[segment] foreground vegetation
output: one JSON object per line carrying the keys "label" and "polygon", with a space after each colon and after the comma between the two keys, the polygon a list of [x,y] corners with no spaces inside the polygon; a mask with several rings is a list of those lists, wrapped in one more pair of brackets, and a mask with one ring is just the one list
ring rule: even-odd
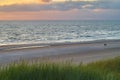
{"label": "foreground vegetation", "polygon": [[24,62],[17,64],[13,64],[6,66],[1,66],[0,69],[0,80],[120,80],[120,58],[118,57],[119,58],[112,59],[105,61],[101,61],[93,63],[92,63],[85,65],[79,64],[81,65],[75,65],[67,63],[61,64],[45,63],[47,64],[43,63],[35,63],[31,64],[31,63]]}

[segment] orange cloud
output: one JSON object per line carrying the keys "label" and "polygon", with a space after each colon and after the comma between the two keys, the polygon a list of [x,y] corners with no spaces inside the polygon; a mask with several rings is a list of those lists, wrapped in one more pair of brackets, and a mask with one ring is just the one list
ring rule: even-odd
{"label": "orange cloud", "polygon": [[0,6],[7,6],[5,5],[9,6],[8,5],[21,4],[41,4],[52,1],[50,0],[1,0],[0,2]]}
{"label": "orange cloud", "polygon": [[72,2],[77,1],[88,2],[97,1],[95,0],[0,0],[0,6],[10,5],[19,4],[42,4],[52,2],[61,2],[70,1],[74,1]]}

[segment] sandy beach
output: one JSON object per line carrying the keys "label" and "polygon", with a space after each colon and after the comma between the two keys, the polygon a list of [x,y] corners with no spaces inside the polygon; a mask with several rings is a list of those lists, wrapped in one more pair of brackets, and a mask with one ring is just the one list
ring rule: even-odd
{"label": "sandy beach", "polygon": [[60,43],[52,44],[54,43],[46,44],[29,44],[13,45],[8,45],[0,46],[0,64],[5,64],[9,63],[13,61],[24,60],[22,59],[29,60],[37,59],[41,61],[63,62],[70,61],[77,64],[83,62],[83,63],[87,63],[100,60],[103,60],[120,56],[120,40],[101,40],[99,41],[94,41],[84,42],[68,43]]}

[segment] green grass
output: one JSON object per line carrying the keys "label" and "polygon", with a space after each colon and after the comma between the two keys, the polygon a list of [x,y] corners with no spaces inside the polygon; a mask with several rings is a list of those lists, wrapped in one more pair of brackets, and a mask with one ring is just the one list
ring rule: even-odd
{"label": "green grass", "polygon": [[38,63],[40,64],[36,63],[30,64],[26,62],[22,62],[18,64],[16,64],[16,63],[5,66],[1,66],[0,69],[0,80],[120,80],[120,57],[117,58],[104,61],[94,62],[96,63],[90,63],[86,65],[81,65],[83,64],[78,65],[74,65],[69,63],[58,64],[52,63]]}

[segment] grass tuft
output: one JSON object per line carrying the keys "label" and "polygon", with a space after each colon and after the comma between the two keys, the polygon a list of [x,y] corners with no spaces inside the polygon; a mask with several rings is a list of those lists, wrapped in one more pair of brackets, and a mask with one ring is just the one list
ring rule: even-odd
{"label": "grass tuft", "polygon": [[83,64],[78,65],[74,65],[69,63],[70,64],[65,63],[61,64],[53,63],[38,63],[40,64],[36,63],[30,64],[26,62],[25,61],[18,64],[16,63],[11,64],[3,67],[2,65],[0,68],[0,80],[120,80],[120,57],[117,58],[104,61],[94,62],[96,63],[90,63],[86,65],[81,65]]}

